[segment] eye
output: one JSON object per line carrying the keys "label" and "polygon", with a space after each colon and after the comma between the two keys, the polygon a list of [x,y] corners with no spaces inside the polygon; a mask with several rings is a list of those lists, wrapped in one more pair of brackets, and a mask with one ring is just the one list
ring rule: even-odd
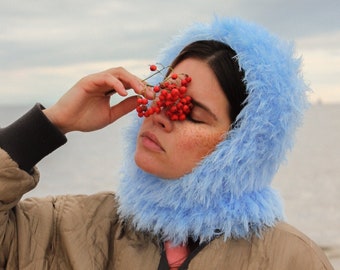
{"label": "eye", "polygon": [[190,113],[190,114],[186,116],[186,119],[189,121],[197,124],[201,124],[205,123],[205,122],[201,120],[197,117],[193,116],[193,113]]}

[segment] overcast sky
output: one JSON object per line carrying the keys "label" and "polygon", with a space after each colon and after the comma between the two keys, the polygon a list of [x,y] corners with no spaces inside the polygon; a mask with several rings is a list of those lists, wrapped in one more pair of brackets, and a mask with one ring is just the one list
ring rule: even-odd
{"label": "overcast sky", "polygon": [[32,104],[38,101],[48,105],[54,102],[78,80],[85,75],[114,66],[123,66],[140,76],[148,74],[147,65],[153,62],[159,49],[165,45],[168,39],[180,29],[195,21],[210,21],[213,15],[239,17],[255,22],[286,39],[295,40],[298,54],[304,58],[303,71],[314,92],[310,100],[328,102],[340,102],[340,9],[338,0],[231,0],[227,1],[217,0],[202,1],[196,0],[174,0],[170,1],[156,0],[105,0],[101,1],[85,0],[0,0],[0,104],[11,104],[15,103]]}

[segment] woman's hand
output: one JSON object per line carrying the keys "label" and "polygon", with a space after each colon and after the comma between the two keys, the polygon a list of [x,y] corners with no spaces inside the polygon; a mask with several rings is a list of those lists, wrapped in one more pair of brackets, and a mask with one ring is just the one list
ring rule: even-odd
{"label": "woman's hand", "polygon": [[137,94],[141,94],[152,100],[153,94],[150,88],[138,78],[123,68],[114,68],[98,73],[86,76],[76,83],[56,104],[49,108],[44,110],[45,114],[53,124],[57,126],[64,134],[71,131],[91,131],[100,129],[108,125],[124,115],[135,109],[137,104],[136,100],[136,96],[129,97],[111,107],[110,104],[110,95],[117,94],[124,96],[128,95],[126,89],[132,88]]}

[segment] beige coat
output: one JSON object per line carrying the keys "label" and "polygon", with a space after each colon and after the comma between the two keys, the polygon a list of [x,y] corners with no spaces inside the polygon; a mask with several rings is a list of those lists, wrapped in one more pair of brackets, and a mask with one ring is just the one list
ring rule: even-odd
{"label": "beige coat", "polygon": [[[40,177],[37,170],[31,175],[19,169],[6,153],[0,149],[0,269],[80,269],[114,269],[118,270],[157,269],[160,259],[160,250],[159,246],[150,241],[143,242],[132,233],[125,232],[122,228],[116,212],[117,202],[114,195],[110,193],[105,193],[90,195],[49,197],[41,199],[28,199],[20,201],[22,195],[36,186]],[[225,242],[220,238],[215,239],[193,258],[189,265],[189,270],[212,269],[243,269],[294,270],[333,269],[323,253],[313,242],[297,230],[285,223],[280,223],[274,228],[267,230],[261,239],[254,237],[250,240],[230,240]]]}

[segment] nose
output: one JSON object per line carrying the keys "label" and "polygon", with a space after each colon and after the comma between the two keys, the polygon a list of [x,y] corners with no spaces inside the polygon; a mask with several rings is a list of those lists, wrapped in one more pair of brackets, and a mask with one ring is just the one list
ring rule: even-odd
{"label": "nose", "polygon": [[156,113],[149,117],[152,117],[153,124],[161,128],[165,131],[167,132],[171,132],[173,128],[173,121],[170,120],[167,116],[164,110],[163,109],[160,113]]}

